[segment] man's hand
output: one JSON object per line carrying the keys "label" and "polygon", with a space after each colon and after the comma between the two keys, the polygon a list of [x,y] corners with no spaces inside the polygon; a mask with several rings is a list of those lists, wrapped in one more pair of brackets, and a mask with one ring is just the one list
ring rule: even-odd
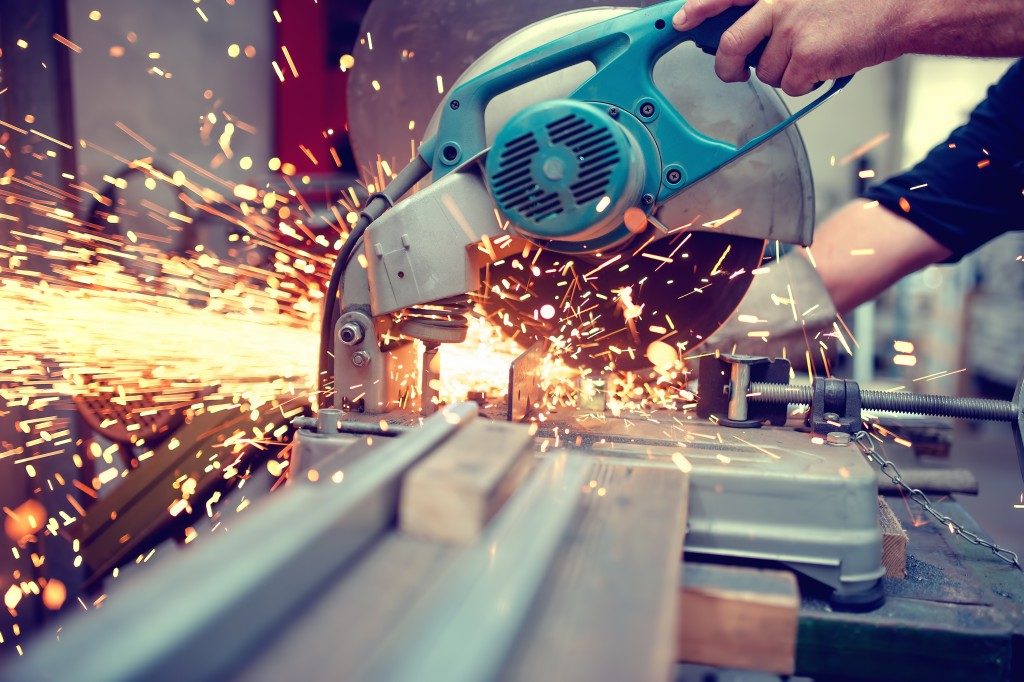
{"label": "man's hand", "polygon": [[716,72],[722,80],[729,82],[745,81],[749,75],[744,60],[765,38],[769,41],[757,68],[757,76],[764,83],[781,88],[790,95],[802,95],[810,92],[816,83],[853,74],[859,70],[899,56],[894,29],[899,23],[900,0],[759,0],[688,0],[672,21],[674,26],[679,31],[694,28],[706,19],[719,14],[731,6],[754,6],[723,35],[716,58]]}
{"label": "man's hand", "polygon": [[1024,0],[986,0],[982,2],[961,2],[937,0],[688,0],[672,20],[676,30],[687,30],[733,6],[754,6],[722,36],[716,59],[716,73],[727,82],[744,81],[749,76],[744,61],[764,39],[770,40],[756,70],[759,79],[792,95],[807,94],[816,83],[845,76],[908,53],[986,57],[1024,57]]}

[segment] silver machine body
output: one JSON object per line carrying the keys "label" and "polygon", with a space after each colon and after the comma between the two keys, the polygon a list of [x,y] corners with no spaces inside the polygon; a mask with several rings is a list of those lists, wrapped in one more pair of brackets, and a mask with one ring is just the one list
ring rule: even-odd
{"label": "silver machine body", "polygon": [[[633,422],[644,428],[626,428],[624,419],[592,417],[581,412],[557,415],[562,428],[589,436],[577,451],[596,458],[632,458],[637,466],[678,467],[682,456],[689,478],[689,504],[685,550],[692,555],[780,562],[832,589],[837,597],[852,599],[877,592],[884,570],[882,563],[882,538],[877,519],[878,489],[874,472],[854,444],[836,445],[812,441],[807,435],[788,428],[771,427],[737,432],[693,420],[682,423],[670,412],[655,413],[647,421]],[[325,461],[337,466],[348,457],[363,457],[357,436],[312,428],[297,432],[294,456],[300,470],[325,468]],[[542,439],[537,439],[537,455],[541,457]]]}

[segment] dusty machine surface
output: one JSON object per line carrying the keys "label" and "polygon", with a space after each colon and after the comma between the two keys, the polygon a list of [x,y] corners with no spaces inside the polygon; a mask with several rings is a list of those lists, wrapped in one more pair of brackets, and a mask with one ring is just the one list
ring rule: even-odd
{"label": "dusty machine surface", "polygon": [[[874,472],[850,438],[836,445],[794,430],[793,426],[737,431],[668,411],[622,418],[572,409],[553,412],[550,419],[565,435],[563,445],[592,458],[624,458],[649,466],[686,472],[689,482],[689,506],[685,550],[695,556],[766,560],[785,564],[834,590],[834,603],[860,609],[881,603],[882,539],[877,520],[877,484]],[[324,465],[359,438],[323,424],[297,432],[294,459],[300,471],[324,471]],[[550,437],[538,437],[533,445],[538,455],[552,442]]]}

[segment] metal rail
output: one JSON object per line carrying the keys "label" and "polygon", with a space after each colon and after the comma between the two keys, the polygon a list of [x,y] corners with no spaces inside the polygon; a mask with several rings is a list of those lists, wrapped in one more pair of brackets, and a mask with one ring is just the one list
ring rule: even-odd
{"label": "metal rail", "polygon": [[[592,462],[581,456],[561,455],[546,459],[535,474],[493,522],[484,536],[462,555],[453,569],[435,586],[357,678],[416,682],[423,680],[471,681],[497,678],[531,608],[574,517],[581,489]],[[471,643],[466,640],[467,633],[472,633]]]}
{"label": "metal rail", "polygon": [[186,677],[195,681],[229,677],[236,662],[262,647],[280,623],[299,610],[395,521],[401,476],[408,468],[478,414],[476,403],[460,403],[436,414],[406,436],[386,441],[374,457],[360,459],[347,470],[342,485],[297,484],[268,499],[216,541],[201,545],[157,565],[112,597],[103,609],[65,622],[58,638],[51,632],[51,645],[39,643],[0,675],[6,679],[101,679],[109,681]]}

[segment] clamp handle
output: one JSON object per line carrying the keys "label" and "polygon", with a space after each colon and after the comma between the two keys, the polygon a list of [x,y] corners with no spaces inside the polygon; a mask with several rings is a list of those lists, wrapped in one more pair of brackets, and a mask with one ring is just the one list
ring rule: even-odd
{"label": "clamp handle", "polygon": [[[648,177],[661,179],[656,195],[659,204],[773,138],[847,85],[851,77],[839,79],[823,94],[791,116],[740,147],[699,132],[673,106],[653,82],[653,67],[664,54],[683,42],[692,41],[705,51],[717,49],[722,34],[748,8],[734,8],[689,31],[680,32],[671,28],[671,20],[681,3],[671,0],[598,23],[542,45],[500,65],[454,88],[446,99],[436,136],[424,142],[419,154],[432,166],[435,179],[442,177],[466,161],[486,151],[484,109],[494,97],[533,80],[583,62],[592,62],[597,71],[569,95],[570,99],[598,103],[632,114],[646,127],[659,147],[660,159],[648,159]],[[749,58],[754,63],[764,48],[760,46]]]}

